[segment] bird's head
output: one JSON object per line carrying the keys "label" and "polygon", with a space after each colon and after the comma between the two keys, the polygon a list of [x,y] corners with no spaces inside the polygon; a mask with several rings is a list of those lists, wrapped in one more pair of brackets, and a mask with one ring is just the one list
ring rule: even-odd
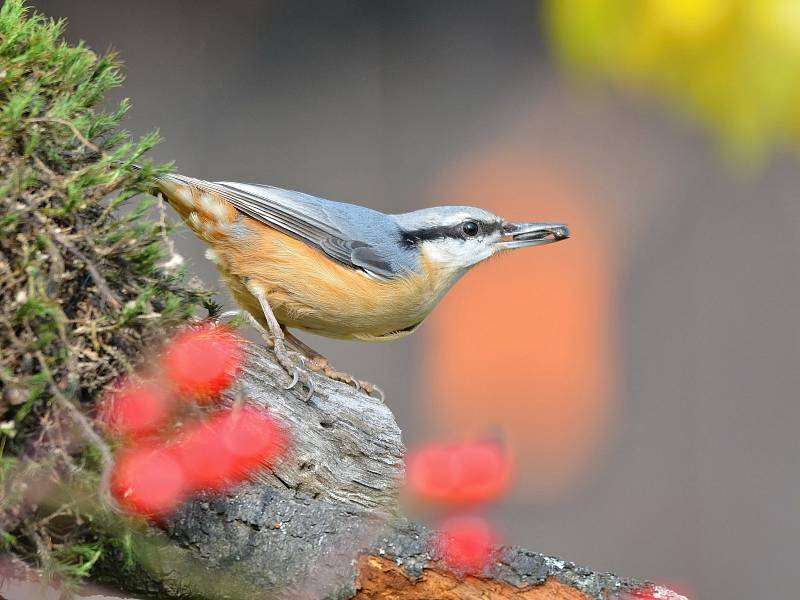
{"label": "bird's head", "polygon": [[503,251],[552,243],[569,237],[569,231],[566,225],[551,223],[517,223],[508,221],[483,209],[465,206],[444,206],[429,208],[394,216],[401,230],[401,242],[407,250],[418,252],[435,265],[448,271],[460,273],[481,262]]}

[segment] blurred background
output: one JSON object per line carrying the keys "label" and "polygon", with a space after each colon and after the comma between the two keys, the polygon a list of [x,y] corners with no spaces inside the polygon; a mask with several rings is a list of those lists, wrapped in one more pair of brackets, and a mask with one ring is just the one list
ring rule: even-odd
{"label": "blurred background", "polygon": [[[165,139],[152,159],[175,160],[180,171],[200,178],[266,183],[396,213],[446,203],[478,205],[513,219],[566,221],[574,232],[570,241],[505,256],[477,268],[458,284],[415,335],[391,344],[369,345],[304,337],[342,369],[383,386],[409,446],[435,439],[502,433],[517,458],[518,476],[513,492],[492,514],[508,542],[620,574],[658,581],[697,599],[790,600],[797,597],[796,569],[800,545],[800,368],[800,171],[800,4],[793,0],[728,0],[376,1],[184,1],[32,0],[34,8],[69,21],[68,36],[100,51],[114,47],[126,62],[127,82],[118,95],[133,99],[128,127],[138,135],[158,127]],[[178,250],[209,286],[220,286],[201,244],[184,228]]]}

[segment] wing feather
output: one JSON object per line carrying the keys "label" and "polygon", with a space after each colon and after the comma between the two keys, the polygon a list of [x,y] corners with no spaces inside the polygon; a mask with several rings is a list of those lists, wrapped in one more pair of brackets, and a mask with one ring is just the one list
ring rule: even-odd
{"label": "wing feather", "polygon": [[217,194],[229,202],[238,210],[248,216],[317,248],[333,259],[346,266],[368,272],[368,274],[379,279],[388,279],[398,275],[388,259],[375,247],[347,233],[335,222],[335,218],[325,209],[324,204],[331,202],[301,193],[263,185],[243,184],[228,182],[212,182],[174,175],[169,176],[202,190]]}

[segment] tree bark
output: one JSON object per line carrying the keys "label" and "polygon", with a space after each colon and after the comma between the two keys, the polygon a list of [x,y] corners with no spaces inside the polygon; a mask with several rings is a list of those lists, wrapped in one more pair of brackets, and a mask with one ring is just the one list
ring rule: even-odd
{"label": "tree bark", "polygon": [[669,591],[612,575],[595,573],[560,559],[513,547],[498,548],[489,565],[480,573],[456,573],[444,563],[431,531],[398,515],[397,498],[403,478],[403,448],[398,427],[386,405],[343,384],[316,376],[318,393],[307,403],[300,392],[283,389],[289,379],[264,348],[252,345],[241,383],[250,400],[267,407],[291,431],[293,442],[289,453],[269,472],[229,493],[199,496],[137,542],[135,551],[148,572],[126,567],[121,556],[110,556],[101,570],[101,579],[147,597],[170,598],[402,599],[473,598],[544,600],[680,599]]}
{"label": "tree bark", "polygon": [[253,344],[249,346],[248,358],[240,383],[247,397],[254,403],[267,407],[284,425],[292,437],[291,449],[285,457],[256,480],[278,488],[283,487],[318,499],[391,513],[396,511],[398,491],[403,482],[405,449],[401,439],[401,433],[389,408],[380,400],[359,392],[354,388],[314,374],[315,395],[306,402],[302,389],[284,390],[290,379],[265,348]]}

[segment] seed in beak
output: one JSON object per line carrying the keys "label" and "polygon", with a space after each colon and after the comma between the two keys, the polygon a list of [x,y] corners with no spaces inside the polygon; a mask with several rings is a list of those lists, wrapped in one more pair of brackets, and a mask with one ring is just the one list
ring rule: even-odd
{"label": "seed in beak", "polygon": [[531,231],[527,231],[512,235],[512,239],[515,241],[535,241],[549,239],[556,241],[562,240],[568,238],[570,234],[566,225],[554,225],[539,228]]}

